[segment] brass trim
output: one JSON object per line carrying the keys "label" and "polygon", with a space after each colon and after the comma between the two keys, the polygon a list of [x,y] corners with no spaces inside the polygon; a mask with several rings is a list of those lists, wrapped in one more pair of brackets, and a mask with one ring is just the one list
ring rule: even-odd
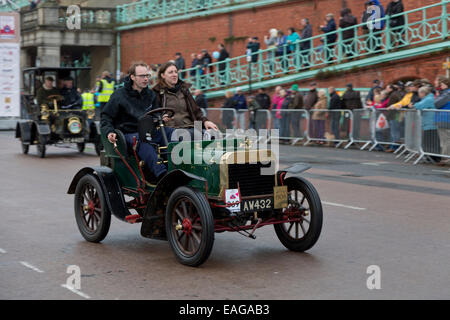
{"label": "brass trim", "polygon": [[225,190],[229,188],[229,184],[228,183],[229,179],[228,164],[243,164],[250,163],[250,159],[253,162],[276,162],[277,160],[275,154],[269,149],[263,149],[261,150],[242,150],[227,152],[222,155],[219,162],[220,174],[220,192],[219,196],[223,199]]}

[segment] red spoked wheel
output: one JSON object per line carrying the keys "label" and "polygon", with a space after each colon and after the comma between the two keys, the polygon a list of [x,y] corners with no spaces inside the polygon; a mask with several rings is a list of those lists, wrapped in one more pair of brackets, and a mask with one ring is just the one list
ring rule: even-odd
{"label": "red spoked wheel", "polygon": [[111,218],[111,214],[107,206],[102,187],[95,176],[88,174],[80,179],[77,185],[75,193],[75,215],[78,227],[82,235],[87,241],[94,242],[100,242],[105,238],[109,230]]}
{"label": "red spoked wheel", "polygon": [[179,262],[186,265],[193,266],[197,266],[203,263],[209,256],[212,250],[214,239],[214,223],[211,209],[204,194],[187,187],[178,187],[172,194],[169,199],[166,211],[166,230],[169,242]]}
{"label": "red spoked wheel", "polygon": [[293,177],[285,180],[285,183],[288,187],[288,207],[282,210],[282,215],[289,220],[295,221],[274,225],[275,231],[279,239],[284,246],[290,250],[302,252],[311,248],[317,241],[321,232],[323,220],[323,213],[320,198],[316,190],[310,182],[302,178]]}

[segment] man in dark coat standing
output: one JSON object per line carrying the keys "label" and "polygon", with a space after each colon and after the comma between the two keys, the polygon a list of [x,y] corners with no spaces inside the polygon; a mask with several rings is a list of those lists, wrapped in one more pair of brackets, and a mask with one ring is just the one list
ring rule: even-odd
{"label": "man in dark coat standing", "polygon": [[[185,61],[180,52],[177,52],[175,56],[176,56],[175,63],[176,66],[179,71],[186,69],[185,62]],[[186,72],[180,72],[180,74],[183,80],[185,79]]]}
{"label": "man in dark coat standing", "polygon": [[329,107],[331,119],[331,129],[332,133],[335,137],[335,139],[340,139],[339,120],[340,122],[340,112],[331,110],[338,110],[342,109],[340,96],[336,92],[334,87],[331,87],[328,89],[330,97]]}
{"label": "man in dark coat standing", "polygon": [[314,82],[312,83],[310,83],[309,89],[310,89],[308,93],[306,95],[303,100],[303,103],[304,109],[308,110],[313,109],[318,100],[318,94],[316,89],[316,85],[318,85]]}
{"label": "man in dark coat standing", "polygon": [[345,8],[341,10],[341,15],[339,23],[339,27],[344,29],[349,28],[351,29],[342,31],[342,39],[344,43],[344,54],[352,60],[352,58],[356,52],[355,39],[355,34],[356,28],[350,28],[350,27],[357,25],[357,18],[351,14],[351,10],[349,8]]}
{"label": "man in dark coat standing", "polygon": [[309,39],[313,36],[313,32],[312,27],[307,18],[303,18],[301,21],[301,24],[303,28],[302,31],[300,38],[301,38],[300,47],[301,52],[301,56],[303,63],[302,63],[305,68],[308,69],[310,65],[310,60],[311,42],[313,42]]}
{"label": "man in dark coat standing", "polygon": [[404,12],[404,8],[402,0],[392,0],[388,5],[386,11],[386,15],[391,16],[390,21],[390,26],[394,34],[394,38],[392,42],[392,47],[394,47],[402,40],[405,31],[404,27],[405,21],[404,15],[401,15],[393,17],[392,16],[400,14]]}

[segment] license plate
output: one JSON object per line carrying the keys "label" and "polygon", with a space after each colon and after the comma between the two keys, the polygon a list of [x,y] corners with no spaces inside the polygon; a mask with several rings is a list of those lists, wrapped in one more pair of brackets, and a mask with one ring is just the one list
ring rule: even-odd
{"label": "license plate", "polygon": [[271,198],[266,198],[262,199],[253,199],[243,200],[241,204],[241,210],[244,212],[250,212],[267,210],[271,210],[273,207],[273,199]]}
{"label": "license plate", "polygon": [[81,137],[82,138],[64,138],[63,141],[65,143],[81,143],[85,142],[85,139]]}

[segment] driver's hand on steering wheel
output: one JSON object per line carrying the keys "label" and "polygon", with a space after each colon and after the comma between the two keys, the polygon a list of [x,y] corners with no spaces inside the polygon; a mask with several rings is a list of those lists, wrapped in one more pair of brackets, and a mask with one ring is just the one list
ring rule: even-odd
{"label": "driver's hand on steering wheel", "polygon": [[117,141],[116,137],[117,137],[116,133],[110,132],[112,133],[109,133],[107,137],[110,143],[115,144]]}
{"label": "driver's hand on steering wheel", "polygon": [[206,130],[213,129],[217,131],[219,131],[218,127],[211,121],[205,121],[204,124],[204,126]]}
{"label": "driver's hand on steering wheel", "polygon": [[162,120],[163,118],[163,121],[167,123],[169,121],[173,119],[173,117],[168,117],[168,114],[164,114]]}

